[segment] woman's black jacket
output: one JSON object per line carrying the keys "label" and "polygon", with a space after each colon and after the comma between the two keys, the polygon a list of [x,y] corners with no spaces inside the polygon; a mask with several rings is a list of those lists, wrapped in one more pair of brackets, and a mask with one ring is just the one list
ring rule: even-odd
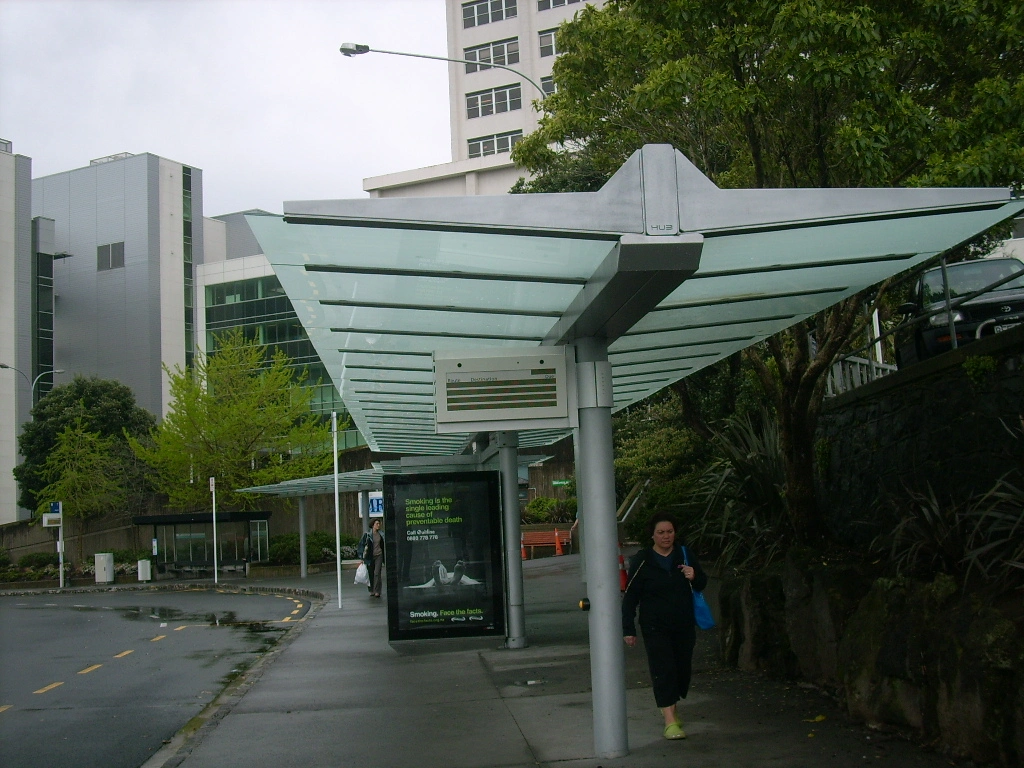
{"label": "woman's black jacket", "polygon": [[681,570],[684,563],[682,548],[677,545],[672,554],[671,569],[667,572],[657,561],[657,557],[650,547],[640,550],[630,560],[627,575],[627,588],[623,598],[622,609],[623,636],[633,636],[637,634],[634,619],[638,604],[640,611],[639,622],[642,629],[670,629],[694,632],[695,623],[691,588],[700,592],[706,587],[708,578],[695,557],[692,550],[687,549],[689,565],[695,568],[694,582],[687,581]]}

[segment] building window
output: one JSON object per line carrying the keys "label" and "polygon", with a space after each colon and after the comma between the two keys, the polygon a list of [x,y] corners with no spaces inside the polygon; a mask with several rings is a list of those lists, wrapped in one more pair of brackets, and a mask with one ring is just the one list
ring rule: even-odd
{"label": "building window", "polygon": [[581,2],[581,0],[538,0],[538,11],[542,11],[557,7],[561,7],[567,5]]}
{"label": "building window", "polygon": [[468,140],[469,157],[472,158],[496,154],[507,153],[523,138],[522,130],[513,132],[475,138]]}
{"label": "building window", "polygon": [[557,29],[552,29],[539,32],[540,57],[546,57],[554,55],[558,53],[556,42],[556,37]]}
{"label": "building window", "polygon": [[[37,376],[54,370],[53,339],[54,300],[53,283],[53,256],[49,254],[36,253],[36,282],[35,311],[36,319],[33,372]],[[33,405],[53,389],[53,376],[40,376],[36,390],[32,393],[34,397]]]}
{"label": "building window", "polygon": [[518,37],[499,41],[476,47],[464,49],[464,59],[471,62],[466,64],[466,73],[471,73],[488,69],[490,63],[506,65],[516,64],[520,61]]}
{"label": "building window", "polygon": [[552,76],[547,76],[540,79],[540,84],[545,95],[550,95],[556,92],[556,88]]}
{"label": "building window", "polygon": [[97,246],[97,271],[105,271],[118,268],[123,268],[125,264],[124,249],[124,242],[119,242]]}
{"label": "building window", "polygon": [[469,119],[521,109],[521,88],[519,84],[515,84],[467,94],[467,115]]}
{"label": "building window", "polygon": [[469,28],[516,17],[517,13],[517,0],[475,0],[471,2],[463,3],[462,7],[464,28]]}

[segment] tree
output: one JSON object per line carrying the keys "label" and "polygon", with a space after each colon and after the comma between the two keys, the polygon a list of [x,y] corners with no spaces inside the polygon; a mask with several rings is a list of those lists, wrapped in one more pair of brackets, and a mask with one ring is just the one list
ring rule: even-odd
{"label": "tree", "polygon": [[72,382],[55,388],[39,401],[32,411],[32,420],[24,425],[17,442],[24,461],[13,470],[20,485],[19,505],[35,511],[39,504],[50,500],[39,495],[48,483],[44,471],[48,458],[57,446],[58,440],[68,427],[81,424],[82,429],[112,440],[110,451],[119,461],[119,473],[132,491],[126,500],[127,506],[137,506],[147,491],[140,472],[128,447],[125,435],[141,436],[147,434],[157,422],[153,415],[137,405],[132,390],[119,382],[91,377],[76,376]]}
{"label": "tree", "polygon": [[[48,484],[36,494],[39,501],[36,513],[40,515],[47,510],[50,501],[63,501],[63,514],[68,518],[78,520],[83,534],[91,521],[123,506],[126,502],[127,494],[120,447],[124,443],[113,436],[103,437],[100,432],[88,430],[86,417],[79,414],[72,424],[68,424],[58,436],[54,447],[47,457],[40,473]],[[83,536],[78,537],[78,561],[83,561]]]}
{"label": "tree", "polygon": [[[587,8],[559,29],[560,56],[554,64],[555,93],[546,98],[540,128],[517,145],[512,158],[535,175],[517,186],[520,192],[595,188],[643,143],[673,143],[721,187],[1024,185],[1024,148],[1020,128],[1024,114],[1024,6],[1012,0],[911,0],[817,1],[612,0],[602,9]],[[813,498],[813,439],[828,369],[860,329],[865,302],[878,302],[878,290],[853,297],[745,352],[776,410],[785,460],[787,506],[799,539],[815,540],[825,532]]]}
{"label": "tree", "polygon": [[190,511],[207,507],[211,501],[207,478],[217,478],[218,503],[230,508],[251,509],[260,501],[256,495],[235,493],[236,489],[322,474],[331,466],[330,427],[309,410],[311,391],[301,385],[305,374],[299,375],[281,351],[267,359],[266,348],[234,329],[216,339],[216,354],[198,357],[190,370],[175,369],[170,375],[171,405],[168,414],[147,440],[132,439],[132,449],[152,470],[154,488],[166,495],[170,506]]}

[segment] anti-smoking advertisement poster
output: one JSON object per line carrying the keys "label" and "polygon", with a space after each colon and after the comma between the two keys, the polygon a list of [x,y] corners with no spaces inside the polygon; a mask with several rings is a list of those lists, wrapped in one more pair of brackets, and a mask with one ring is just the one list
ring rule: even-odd
{"label": "anti-smoking advertisement poster", "polygon": [[499,477],[498,472],[464,472],[456,473],[384,476],[385,555],[388,584],[389,632],[390,640],[458,636],[502,635],[504,631],[504,598],[501,549]]}

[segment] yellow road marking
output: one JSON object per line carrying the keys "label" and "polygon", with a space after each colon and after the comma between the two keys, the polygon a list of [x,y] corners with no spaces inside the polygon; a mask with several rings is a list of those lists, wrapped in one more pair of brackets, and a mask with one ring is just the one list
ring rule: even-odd
{"label": "yellow road marking", "polygon": [[301,602],[299,603],[297,603],[296,607],[300,609],[302,609],[304,606]]}
{"label": "yellow road marking", "polygon": [[11,708],[14,705],[4,705],[0,706],[0,713],[1,713]]}
{"label": "yellow road marking", "polygon": [[290,617],[286,617],[281,620],[283,622],[290,622],[291,620],[291,618]]}
{"label": "yellow road marking", "polygon": [[78,672],[79,675],[87,674],[101,667],[103,664],[95,664],[84,669]]}
{"label": "yellow road marking", "polygon": [[133,650],[127,650],[115,655],[114,658],[122,658],[134,652]]}
{"label": "yellow road marking", "polygon": [[184,629],[187,628],[188,625],[182,625],[175,628],[174,631],[179,631]]}
{"label": "yellow road marking", "polygon": [[63,682],[54,682],[49,685],[42,688],[38,690],[34,691],[34,694],[42,694],[62,685],[63,685]]}
{"label": "yellow road marking", "polygon": [[155,642],[163,639],[167,636],[165,635],[159,635],[155,637],[149,642]]}
{"label": "yellow road marking", "polygon": [[295,615],[299,613],[301,609],[297,609],[293,611],[292,610],[291,615]]}

